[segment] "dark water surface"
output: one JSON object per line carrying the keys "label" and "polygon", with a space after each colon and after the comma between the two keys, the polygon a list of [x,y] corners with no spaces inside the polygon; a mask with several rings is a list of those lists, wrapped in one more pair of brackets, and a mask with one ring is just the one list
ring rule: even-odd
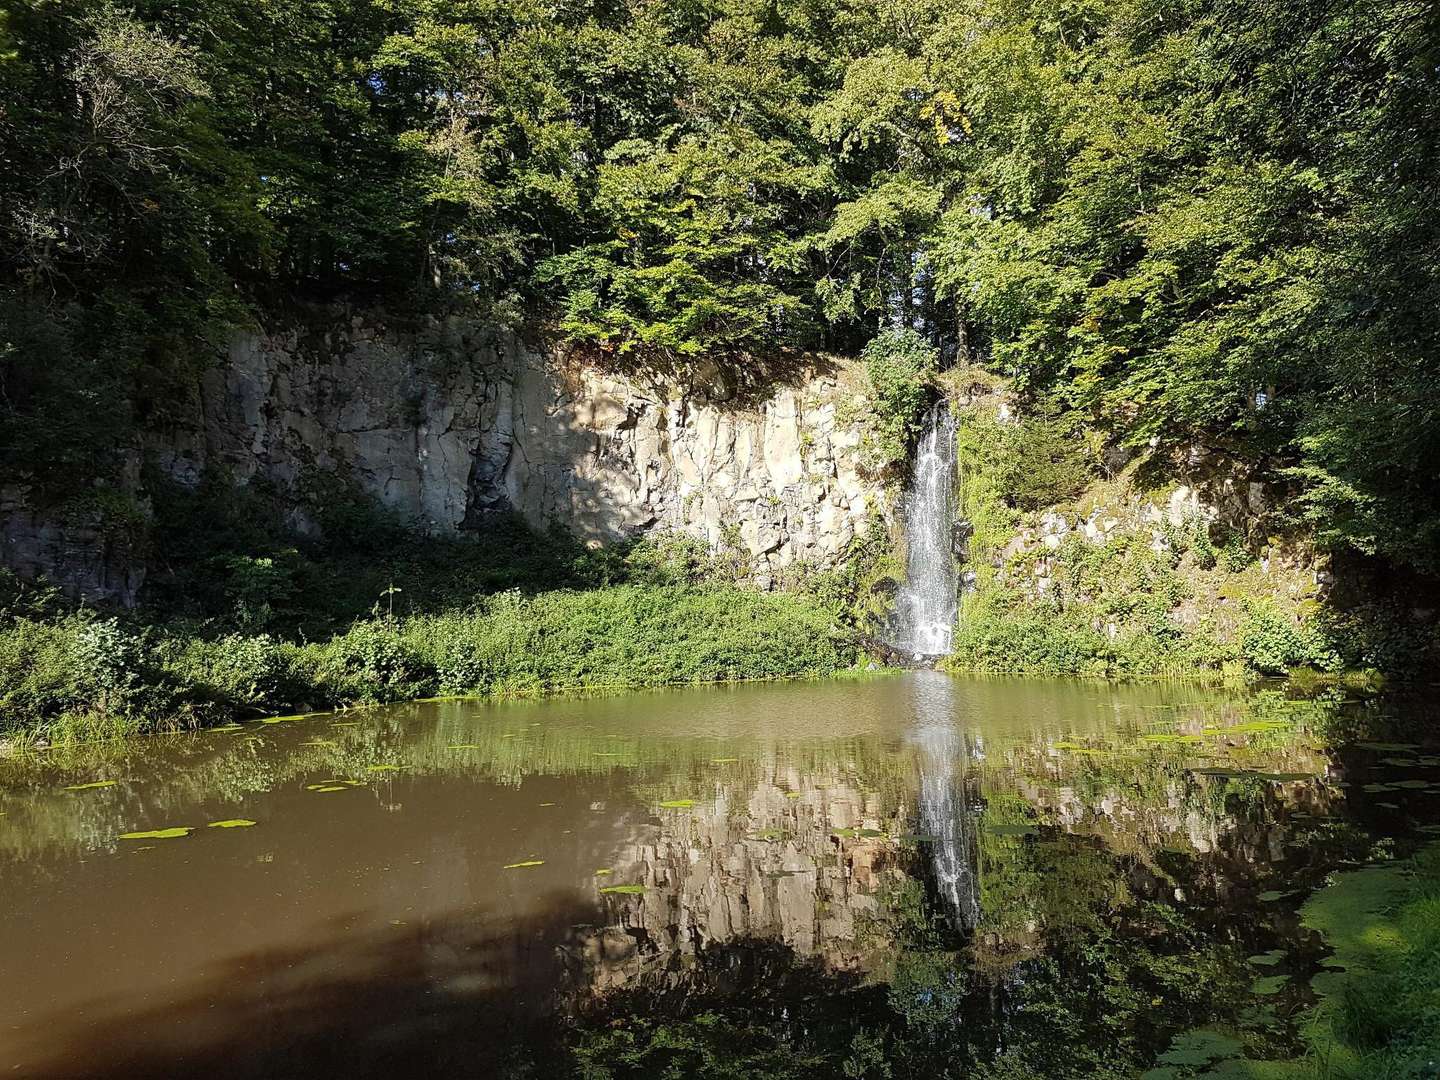
{"label": "dark water surface", "polygon": [[[1064,1053],[1071,1071],[1087,1072],[1079,1045],[1094,1047],[1096,1072],[1154,1060],[1176,1032],[1222,1017],[1280,1055],[1296,1045],[1294,1023],[1325,950],[1298,922],[1297,907],[1330,870],[1403,852],[1440,821],[1440,758],[1403,730],[1395,707],[1185,687],[959,680],[927,672],[872,680],[698,689],[504,704],[440,701],[53,752],[0,764],[0,1075],[48,1077],[554,1076],[584,1065],[591,1075],[686,1075],[701,1062],[742,1075],[932,1075]],[[184,835],[126,838],[123,834],[183,829]]]}

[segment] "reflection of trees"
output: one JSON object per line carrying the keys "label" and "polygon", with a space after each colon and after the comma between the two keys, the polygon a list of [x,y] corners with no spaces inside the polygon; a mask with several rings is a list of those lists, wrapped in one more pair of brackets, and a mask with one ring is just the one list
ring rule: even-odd
{"label": "reflection of trees", "polygon": [[[368,1039],[356,1018],[364,1015],[427,1066],[450,1056],[426,1046],[478,1008],[511,1018],[517,1034],[555,1055],[551,1028],[526,1026],[563,996],[578,1053],[632,1058],[641,1074],[669,1053],[722,1063],[728,1043],[796,1069],[834,1075],[845,1062],[887,1061],[899,1075],[955,1075],[999,1057],[1018,1075],[1089,1075],[1113,1065],[1121,1072],[1207,1013],[1229,1008],[1247,953],[1273,946],[1245,939],[1249,897],[1291,848],[1299,816],[1331,813],[1342,799],[1322,745],[1257,706],[1168,710],[1159,741],[1151,713],[1116,711],[1090,728],[1017,719],[1012,738],[993,737],[944,680],[897,702],[897,727],[828,738],[792,737],[783,729],[730,737],[664,736],[652,727],[577,723],[534,725],[543,708],[494,713],[479,725],[462,704],[437,704],[332,718],[62,752],[37,767],[2,766],[11,785],[0,848],[18,856],[103,846],[140,814],[184,815],[198,806],[223,806],[320,775],[363,776],[370,763],[400,766],[372,784],[402,790],[417,777],[472,779],[499,792],[532,776],[610,777],[599,833],[613,839],[609,876],[590,880],[587,865],[562,897],[537,897],[513,929],[451,924],[412,938],[317,942],[313,956],[292,958],[317,980],[270,976],[265,992],[207,984],[168,1015],[116,1013],[116,1039],[139,1071],[111,1068],[107,1075],[161,1075],[184,1055],[222,1075],[248,1075],[225,1055],[238,1052],[239,1022],[199,1018],[204,994],[252,1025],[299,1025],[294,1046],[261,1045],[256,1060],[280,1061],[282,1049],[326,1069],[356,1068],[353,1060],[323,1048],[324,1038]],[[134,782],[77,797],[56,791],[60,784],[101,774]],[[194,1026],[194,1045],[145,1038],[171,1023]],[[382,1010],[389,1001],[421,1018],[402,1030]],[[605,885],[640,887],[640,893],[598,894]],[[473,1061],[498,1062],[496,1047],[476,1051]],[[1211,933],[1217,911],[1236,925]]]}

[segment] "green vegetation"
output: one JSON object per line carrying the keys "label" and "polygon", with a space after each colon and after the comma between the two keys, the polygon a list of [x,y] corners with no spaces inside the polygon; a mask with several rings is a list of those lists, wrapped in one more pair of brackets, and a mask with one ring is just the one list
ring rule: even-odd
{"label": "green vegetation", "polygon": [[[1178,1035],[1155,1069],[1144,1074],[1147,1080],[1187,1080],[1192,1077],[1221,1075],[1256,1080],[1357,1080],[1373,1077],[1422,1077],[1432,1073],[1440,1056],[1440,847],[1431,845],[1409,860],[1340,873],[1306,902],[1300,912],[1304,925],[1322,934],[1333,955],[1310,983],[1320,999],[1301,1024],[1305,1052],[1292,1059],[1273,1059],[1273,1047],[1260,1045],[1254,1058],[1242,1056],[1242,1040],[1205,1028]],[[1287,975],[1258,978],[1251,992],[1264,997],[1283,989]]]}
{"label": "green vegetation", "polygon": [[862,352],[869,384],[869,411],[865,425],[866,449],[871,462],[877,470],[892,469],[908,461],[931,392],[927,384],[937,373],[938,358],[936,349],[913,329],[888,330],[873,339]]}
{"label": "green vegetation", "polygon": [[959,411],[957,501],[972,530],[964,564],[974,574],[973,589],[964,598],[948,665],[953,669],[1049,675],[1213,677],[1369,670],[1403,678],[1423,674],[1440,656],[1440,637],[1434,623],[1378,601],[1344,610],[1319,603],[1314,575],[1285,567],[1282,547],[1265,567],[1234,528],[1187,511],[1178,513],[1140,483],[1138,462],[1112,480],[1099,480],[1086,456],[1084,434],[1057,426],[1054,420],[1001,422],[992,404],[984,402]]}
{"label": "green vegetation", "polygon": [[[1440,431],[1431,399],[1440,326],[1438,50],[1428,5],[1418,0],[1116,0],[887,4],[872,0],[660,2],[564,5],[400,0],[21,2],[0,16],[0,204],[0,470],[54,503],[120,475],[137,431],[166,423],[232,326],[285,317],[286,298],[380,303],[395,315],[460,311],[547,325],[599,352],[663,368],[697,358],[738,368],[803,347],[857,351],[879,326],[912,326],[965,362],[1010,378],[1031,406],[1012,461],[1022,507],[1066,494],[1089,466],[1059,449],[1078,418],[1112,441],[1169,450],[1203,444],[1292,487],[1277,516],[1335,548],[1375,554],[1422,572],[1440,568],[1440,497],[1431,477]],[[911,394],[905,398],[879,449],[892,458]]]}
{"label": "green vegetation", "polygon": [[0,635],[0,734],[28,732],[51,740],[185,726],[298,710],[395,701],[437,695],[531,694],[567,688],[651,686],[676,683],[827,675],[850,665],[854,650],[837,631],[830,612],[799,597],[723,587],[621,585],[584,591],[554,591],[529,598],[509,591],[448,614],[364,619],[325,640],[297,643],[262,634],[226,634],[210,638],[173,628],[136,626],[82,612],[54,620],[11,618]]}
{"label": "green vegetation", "polygon": [[1335,969],[1317,976],[1312,982],[1322,1001],[1306,1034],[1313,1070],[1307,1074],[1334,1078],[1419,1075],[1440,1060],[1440,846],[1432,845],[1407,862],[1343,873],[1304,904],[1301,917],[1307,926],[1321,933],[1334,955],[1327,965]]}

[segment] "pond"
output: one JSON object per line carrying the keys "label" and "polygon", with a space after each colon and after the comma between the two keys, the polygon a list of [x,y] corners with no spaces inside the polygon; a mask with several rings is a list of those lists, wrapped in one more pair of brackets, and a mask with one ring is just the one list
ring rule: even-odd
{"label": "pond", "polygon": [[1298,1048],[1296,1025],[1327,952],[1296,916],[1301,901],[1335,869],[1409,851],[1440,822],[1440,755],[1407,736],[1398,706],[1160,684],[1138,686],[965,679],[921,672],[814,684],[769,684],[501,703],[446,701],[256,722],[217,730],[58,750],[0,764],[0,1074],[38,1077],[585,1076],[1019,1076],[1052,1054],[1068,1076],[1142,1072],[1180,1033],[1220,1017],[1279,1057]]}

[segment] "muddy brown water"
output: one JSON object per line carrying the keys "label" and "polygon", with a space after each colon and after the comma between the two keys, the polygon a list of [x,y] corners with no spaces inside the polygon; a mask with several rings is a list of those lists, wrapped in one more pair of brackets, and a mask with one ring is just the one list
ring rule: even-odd
{"label": "muddy brown water", "polygon": [[[971,977],[1021,991],[1024,971],[1098,911],[1143,898],[1171,905],[1239,957],[1281,946],[1298,1008],[1318,953],[1294,919],[1305,887],[1387,839],[1423,835],[1440,810],[1440,762],[1420,744],[1363,742],[1387,710],[1165,684],[1135,686],[955,678],[922,672],[868,680],[708,688],[506,703],[438,701],[69,749],[0,764],[0,1075],[47,1077],[495,1076],[522,1059],[549,1076],[587,1024],[604,1024],[615,1002],[683,1015],[690,1001],[731,1001],[757,978],[811,997],[886,984],[900,946],[891,908],[916,895]],[[1003,1030],[1003,1010],[984,1021]]]}

